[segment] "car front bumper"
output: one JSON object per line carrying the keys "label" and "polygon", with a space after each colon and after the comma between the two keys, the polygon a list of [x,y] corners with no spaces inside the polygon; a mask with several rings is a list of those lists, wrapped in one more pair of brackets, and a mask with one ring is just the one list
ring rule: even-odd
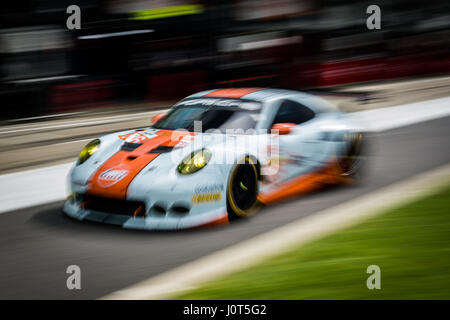
{"label": "car front bumper", "polygon": [[126,214],[110,213],[84,208],[82,202],[71,199],[65,202],[63,208],[63,212],[74,219],[91,221],[106,224],[117,225],[129,229],[152,230],[175,230],[196,228],[206,226],[227,223],[228,221],[226,206],[218,204],[215,208],[211,206],[208,210],[202,210],[201,213],[181,215],[174,215],[168,214],[156,216],[151,214],[136,217]]}

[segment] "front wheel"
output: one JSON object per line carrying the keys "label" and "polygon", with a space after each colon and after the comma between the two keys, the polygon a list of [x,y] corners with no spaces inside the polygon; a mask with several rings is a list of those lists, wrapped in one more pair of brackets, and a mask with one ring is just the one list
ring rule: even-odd
{"label": "front wheel", "polygon": [[235,220],[236,218],[247,217],[252,215],[259,209],[260,205],[257,199],[258,191],[258,169],[256,164],[247,156],[242,163],[236,164],[232,170],[228,181],[227,192],[227,208],[229,220]]}

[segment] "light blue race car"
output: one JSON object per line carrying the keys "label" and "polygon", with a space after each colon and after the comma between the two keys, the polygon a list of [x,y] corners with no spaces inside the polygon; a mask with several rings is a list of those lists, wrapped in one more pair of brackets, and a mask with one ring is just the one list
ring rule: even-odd
{"label": "light blue race car", "polygon": [[156,115],[150,127],[109,134],[89,142],[81,152],[69,175],[71,193],[64,205],[64,212],[75,219],[95,221],[134,229],[161,230],[194,228],[224,223],[254,214],[262,204],[266,205],[313,190],[328,184],[349,183],[356,179],[365,158],[365,139],[361,129],[333,104],[319,97],[295,91],[257,88],[234,88],[209,90],[191,95],[174,105],[167,114]]}

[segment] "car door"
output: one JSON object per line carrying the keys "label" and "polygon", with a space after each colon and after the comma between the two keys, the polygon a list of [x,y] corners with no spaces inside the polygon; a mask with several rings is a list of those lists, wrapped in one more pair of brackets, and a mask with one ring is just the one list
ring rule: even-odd
{"label": "car door", "polygon": [[315,146],[308,141],[307,143],[298,132],[304,129],[308,130],[309,123],[316,117],[315,112],[299,102],[292,99],[281,99],[277,111],[269,127],[272,128],[276,125],[282,125],[281,128],[288,128],[289,133],[280,131],[278,138],[278,156],[273,157],[273,161],[278,160],[277,166],[278,166],[277,172],[267,177],[267,181],[278,184],[285,182],[306,172],[314,166],[313,156],[315,151]]}

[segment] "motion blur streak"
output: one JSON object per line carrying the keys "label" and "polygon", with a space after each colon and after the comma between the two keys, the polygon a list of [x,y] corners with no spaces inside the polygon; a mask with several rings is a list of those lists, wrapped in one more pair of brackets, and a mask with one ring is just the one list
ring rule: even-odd
{"label": "motion blur streak", "polygon": [[194,289],[207,282],[250,267],[272,256],[280,254],[292,247],[302,245],[330,233],[350,226],[383,212],[383,210],[427,195],[447,184],[450,178],[450,165],[445,165],[365,195],[356,200],[347,202],[317,213],[312,216],[294,221],[277,229],[259,235],[244,242],[217,252],[129,287],[102,297],[102,299],[167,299],[183,292]]}
{"label": "motion blur streak", "polygon": [[[355,188],[332,189],[283,203],[262,211],[247,221],[216,228],[210,228],[197,232],[166,233],[138,232],[73,221],[63,216],[61,212],[62,201],[0,214],[0,250],[2,257],[0,268],[0,298],[79,299],[89,299],[98,298],[222,249],[301,218],[310,216],[325,209],[359,197],[381,188],[450,162],[450,151],[446,147],[450,133],[449,117],[390,130],[378,135],[376,153],[369,170],[368,182]],[[64,270],[76,260],[83,271],[84,289],[76,292],[67,290]],[[39,269],[39,277],[35,276]]]}
{"label": "motion blur streak", "polygon": [[17,0],[4,3],[0,15],[0,98],[7,107],[2,110],[0,120],[30,117],[97,108],[109,108],[131,103],[152,103],[152,107],[166,101],[176,100],[191,93],[237,82],[243,87],[273,87],[299,90],[360,82],[449,73],[450,39],[449,29],[450,3],[445,0],[426,1],[380,0],[375,3],[381,9],[380,30],[367,29],[367,8],[374,3],[370,1],[254,0],[225,1],[179,0],[164,0],[158,1],[136,0],[79,1],[75,4],[80,8],[80,29],[67,30],[67,2],[54,0],[42,1]]}
{"label": "motion blur streak", "polygon": [[[72,164],[67,164],[49,167],[4,175],[0,175],[1,186],[0,199],[0,213],[53,201],[64,199],[66,195],[65,190],[65,182],[66,176]],[[381,131],[429,120],[450,115],[450,109],[447,107],[450,102],[450,98],[442,98],[433,100],[386,108],[356,112],[351,114],[355,121],[359,121],[365,125],[368,130],[375,131]],[[9,181],[13,181],[13,186],[7,183]]]}

